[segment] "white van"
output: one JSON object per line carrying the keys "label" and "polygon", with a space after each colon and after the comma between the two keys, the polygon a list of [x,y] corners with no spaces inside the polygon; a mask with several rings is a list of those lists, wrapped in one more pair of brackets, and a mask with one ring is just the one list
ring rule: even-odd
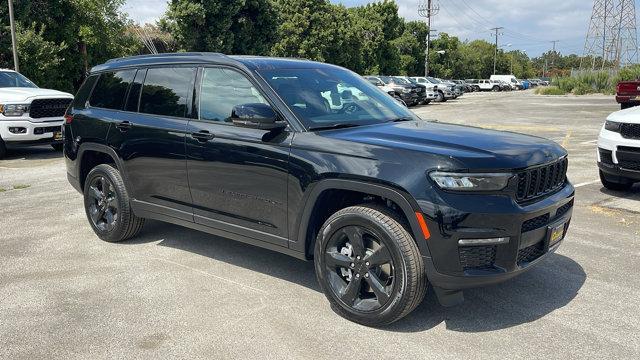
{"label": "white van", "polygon": [[491,75],[490,80],[500,80],[504,81],[509,84],[512,88],[514,90],[522,89],[522,85],[517,79],[514,75]]}

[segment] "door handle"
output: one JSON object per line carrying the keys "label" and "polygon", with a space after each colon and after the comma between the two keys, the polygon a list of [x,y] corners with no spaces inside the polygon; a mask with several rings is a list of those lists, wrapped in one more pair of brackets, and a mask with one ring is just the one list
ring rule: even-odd
{"label": "door handle", "polygon": [[191,137],[202,143],[215,139],[215,135],[206,130],[202,130],[202,131],[194,133],[191,134]]}
{"label": "door handle", "polygon": [[116,129],[117,127],[121,132],[125,132],[126,131],[132,127],[132,124],[128,121],[122,121],[116,125]]}

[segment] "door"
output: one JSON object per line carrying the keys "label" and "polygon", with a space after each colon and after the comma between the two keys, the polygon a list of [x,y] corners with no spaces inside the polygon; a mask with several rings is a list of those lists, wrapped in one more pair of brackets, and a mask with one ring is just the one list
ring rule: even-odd
{"label": "door", "polygon": [[188,119],[191,113],[191,102],[197,68],[179,67],[139,69],[126,97],[125,111],[117,112],[115,122],[109,132],[108,144],[117,151],[123,160],[127,185],[133,199],[134,207],[145,210],[193,222],[191,199],[188,185],[186,163],[185,142]]}
{"label": "door", "polygon": [[292,134],[286,130],[275,133],[263,130],[237,127],[229,120],[234,106],[249,103],[268,103],[265,98],[245,75],[234,69],[223,67],[202,68],[197,101],[199,117],[189,122],[189,131],[191,135],[187,137],[187,165],[190,188],[193,199],[194,218],[196,222],[225,231],[287,247],[287,183],[290,142]]}

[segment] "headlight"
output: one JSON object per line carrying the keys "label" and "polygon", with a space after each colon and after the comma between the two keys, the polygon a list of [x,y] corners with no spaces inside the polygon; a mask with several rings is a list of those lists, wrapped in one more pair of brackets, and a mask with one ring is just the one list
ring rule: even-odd
{"label": "headlight", "polygon": [[29,108],[29,104],[8,104],[6,105],[0,105],[0,113],[1,111],[4,116],[21,116],[26,112],[28,112]]}
{"label": "headlight", "polygon": [[465,191],[497,191],[505,188],[513,174],[505,173],[480,173],[476,174],[464,173],[457,173],[437,172],[437,171],[429,174],[430,176],[440,188],[448,190]]}
{"label": "headlight", "polygon": [[609,121],[606,121],[605,124],[605,128],[606,130],[619,133],[621,130],[621,123]]}

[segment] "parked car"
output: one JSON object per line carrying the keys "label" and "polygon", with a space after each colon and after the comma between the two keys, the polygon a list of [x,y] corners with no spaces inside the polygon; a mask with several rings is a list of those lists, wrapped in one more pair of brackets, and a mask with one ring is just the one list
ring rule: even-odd
{"label": "parked car", "polygon": [[406,107],[406,103],[403,101],[401,96],[391,87],[387,85],[378,78],[372,77],[365,77],[365,79],[382,90],[383,91],[388,94],[395,99],[400,102]]}
{"label": "parked car", "polygon": [[633,107],[613,113],[607,118],[603,127],[600,132],[598,140],[598,165],[600,174],[600,178],[603,186],[611,190],[627,190],[631,188],[634,183],[640,182],[640,107]]}
{"label": "parked car", "polygon": [[412,86],[405,85],[401,84],[397,84],[388,77],[384,76],[366,76],[365,78],[369,80],[373,79],[381,82],[390,88],[393,89],[403,102],[408,106],[413,106],[417,104],[418,100],[417,89]]}
{"label": "parked car", "polygon": [[540,80],[534,79],[529,79],[527,80],[529,83],[531,88],[534,88],[540,86]]}
{"label": "parked car", "polygon": [[427,79],[437,85],[438,85],[439,88],[449,90],[447,91],[451,94],[450,95],[449,97],[445,91],[445,97],[447,100],[452,99],[457,99],[459,95],[459,91],[456,91],[456,87],[455,84],[450,83],[446,82],[441,79],[432,77],[427,77]]}
{"label": "parked car", "polygon": [[464,86],[457,83],[452,80],[448,79],[437,79],[441,81],[454,87],[453,88],[456,98],[464,95],[465,91],[465,87]]}
{"label": "parked car", "polygon": [[504,282],[540,263],[560,247],[572,216],[574,189],[566,177],[567,152],[554,142],[537,137],[423,120],[347,69],[323,63],[289,59],[198,53],[177,53],[120,58],[93,68],[64,118],[64,151],[69,183],[83,195],[88,223],[99,238],[113,243],[136,237],[147,219],[164,221],[258,246],[306,260],[313,260],[318,282],[334,311],[347,319],[370,326],[380,326],[399,320],[420,305],[428,286],[443,304],[453,305],[463,301],[462,289]]}
{"label": "parked car", "polygon": [[479,79],[475,85],[477,85],[481,91],[492,91],[497,92],[502,91],[502,87],[501,84],[496,81],[494,81],[486,79]]}
{"label": "parked car", "polygon": [[436,93],[436,97],[435,102],[446,102],[447,100],[455,98],[452,86],[441,83],[435,79],[430,77],[413,77],[412,79],[419,83],[424,85],[432,89]]}
{"label": "parked car", "polygon": [[621,105],[621,109],[625,109],[636,106],[640,105],[640,79],[635,81],[626,81],[618,83],[616,87],[616,101]]}
{"label": "parked car", "polygon": [[511,89],[509,90],[518,90],[522,88],[522,84],[517,80],[515,76],[511,75],[491,75],[490,80],[498,80],[505,83],[509,85]]}
{"label": "parked car", "polygon": [[73,98],[71,94],[54,90],[40,88],[24,76],[12,70],[0,69],[0,159],[5,157],[7,148],[48,144],[58,151],[62,149],[62,143],[61,126],[64,121],[63,114]]}
{"label": "parked car", "polygon": [[517,80],[521,83],[521,90],[525,90],[530,89],[531,85],[529,81],[527,80],[519,80],[521,79]]}
{"label": "parked car", "polygon": [[421,84],[416,81],[412,78],[407,76],[397,76],[400,78],[411,83],[412,84],[421,88],[424,93],[424,99],[421,104],[427,105],[436,99],[437,96],[436,93],[433,89],[433,87],[430,87],[424,84]]}
{"label": "parked car", "polygon": [[481,91],[481,88],[479,84],[479,79],[466,79],[465,82],[470,85],[473,89],[473,91]]}
{"label": "parked car", "polygon": [[498,84],[500,87],[500,91],[511,91],[512,89],[511,85],[502,80],[492,80],[490,81],[494,84]]}
{"label": "parked car", "polygon": [[401,76],[392,76],[391,78],[394,83],[402,84],[410,86],[414,89],[416,93],[418,98],[417,100],[417,104],[427,104],[429,103],[426,86],[418,84],[415,84]]}
{"label": "parked car", "polygon": [[453,80],[451,81],[458,85],[463,87],[463,91],[466,93],[467,92],[474,92],[475,90],[475,88],[473,87],[464,80]]}

